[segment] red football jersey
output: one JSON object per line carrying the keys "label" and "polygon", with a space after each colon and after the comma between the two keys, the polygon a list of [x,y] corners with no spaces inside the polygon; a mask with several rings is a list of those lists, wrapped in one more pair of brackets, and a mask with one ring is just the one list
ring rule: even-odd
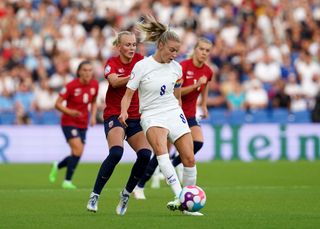
{"label": "red football jersey", "polygon": [[[196,67],[193,63],[192,59],[188,59],[181,62],[183,77],[182,76],[183,82],[182,87],[186,87],[197,83],[198,79],[203,76],[207,76],[207,83],[211,80],[213,72],[212,71],[209,66],[205,64],[201,67]],[[186,95],[181,97],[182,101],[182,108],[186,117],[191,118],[195,117],[196,113],[196,106],[198,97],[202,90],[204,90],[205,86],[206,85],[202,85],[198,90],[194,90]]]}
{"label": "red football jersey", "polygon": [[78,117],[73,117],[63,113],[61,120],[61,126],[74,126],[80,128],[87,128],[88,126],[89,113],[88,106],[94,99],[97,95],[98,91],[98,80],[93,79],[86,85],[80,82],[78,77],[67,84],[62,90],[59,94],[61,97],[65,99],[67,103],[66,106],[71,109],[77,110],[82,112],[82,116]]}
{"label": "red football jersey", "polygon": [[[112,73],[118,74],[122,74],[118,77],[126,77],[130,75],[133,68],[136,63],[144,58],[142,55],[136,53],[133,58],[131,62],[127,64],[122,63],[119,56],[110,58],[107,62],[105,66],[105,78],[107,79],[109,75],[114,74]],[[124,95],[126,90],[126,86],[119,88],[114,88],[111,86],[109,86],[107,91],[105,100],[106,102],[106,106],[104,110],[104,120],[111,116],[116,115],[116,116],[120,115],[121,109],[121,100]],[[136,91],[133,96],[128,111],[129,118],[136,119],[140,118],[139,107],[139,103],[138,92]]]}

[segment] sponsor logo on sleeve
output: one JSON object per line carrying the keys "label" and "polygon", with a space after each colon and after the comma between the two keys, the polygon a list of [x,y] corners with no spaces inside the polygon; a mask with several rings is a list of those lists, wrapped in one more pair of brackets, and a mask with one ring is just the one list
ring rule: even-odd
{"label": "sponsor logo on sleeve", "polygon": [[106,76],[109,72],[110,74],[111,68],[108,64],[105,68],[104,73]]}
{"label": "sponsor logo on sleeve", "polygon": [[65,94],[67,91],[66,87],[63,87],[60,92],[60,94]]}
{"label": "sponsor logo on sleeve", "polygon": [[133,73],[132,71],[130,75],[130,80],[134,79],[135,75],[134,71]]}

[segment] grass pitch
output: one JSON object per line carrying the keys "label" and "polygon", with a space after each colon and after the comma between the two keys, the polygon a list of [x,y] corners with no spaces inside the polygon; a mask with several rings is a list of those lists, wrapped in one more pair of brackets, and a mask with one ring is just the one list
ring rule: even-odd
{"label": "grass pitch", "polygon": [[48,177],[51,165],[47,164],[0,164],[0,228],[90,228],[131,229],[140,228],[144,229],[171,228],[191,229],[234,228],[318,228],[320,224],[320,162],[289,162],[281,161],[279,162],[254,162],[250,163],[238,162],[215,162],[198,164],[198,185],[204,189],[207,195],[207,202],[202,212],[206,215],[202,217],[186,216],[166,209],[166,203],[173,198],[171,190],[163,181],[160,189],[151,189],[148,183],[145,192],[148,200],[136,200],[131,197],[126,215],[122,216],[116,215],[115,208],[119,199],[119,193],[125,184],[132,165],[128,164],[119,164],[115,170],[113,175],[103,191],[99,201],[99,209],[97,213],[86,212],[86,205],[100,164],[80,164],[74,176],[74,183],[78,186],[78,190],[62,190],[61,185],[66,170],[60,171],[58,181],[54,184],[49,184]]}

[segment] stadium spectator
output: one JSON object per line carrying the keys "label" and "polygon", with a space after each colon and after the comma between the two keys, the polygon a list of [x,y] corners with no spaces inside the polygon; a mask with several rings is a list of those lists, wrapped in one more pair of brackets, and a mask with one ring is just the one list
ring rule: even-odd
{"label": "stadium spectator", "polygon": [[307,100],[306,100],[304,95],[303,92],[303,88],[299,87],[297,87],[294,92],[291,98],[291,102],[290,111],[293,112],[303,111],[307,110],[308,106]]}
{"label": "stadium spectator", "polygon": [[244,110],[245,108],[245,94],[242,85],[241,86],[240,82],[235,82],[235,83],[232,90],[227,93],[226,98],[228,110],[232,111],[237,110]]}
{"label": "stadium spectator", "polygon": [[267,93],[263,87],[262,88],[262,83],[257,79],[253,79],[255,80],[252,80],[250,87],[245,93],[245,98],[246,108],[250,110],[260,110],[266,108],[268,104],[268,97]]}
{"label": "stadium spectator", "polygon": [[[103,71],[103,61],[113,55],[112,42],[112,34],[114,29],[118,31],[132,28],[133,21],[138,21],[147,14],[159,15],[159,20],[167,24],[182,37],[180,60],[186,57],[196,42],[196,37],[203,36],[213,41],[215,45],[210,56],[210,61],[216,68],[217,79],[213,91],[209,90],[209,95],[218,94],[220,99],[218,103],[223,104],[218,88],[224,80],[222,67],[226,64],[239,73],[241,84],[246,85],[247,70],[249,66],[254,69],[258,69],[261,60],[267,56],[271,57],[273,65],[281,68],[281,78],[288,82],[287,77],[292,74],[298,74],[298,85],[302,86],[304,95],[308,103],[308,109],[312,109],[315,97],[320,89],[317,85],[319,74],[320,51],[319,44],[319,5],[314,0],[296,1],[285,0],[277,1],[242,1],[238,0],[228,1],[199,1],[189,0],[179,1],[175,0],[153,1],[124,0],[114,1],[110,0],[104,1],[72,0],[64,1],[19,1],[3,0],[0,6],[0,71],[4,68],[15,71],[17,66],[26,68],[32,73],[34,85],[44,77],[56,79],[55,74],[60,74],[55,60],[62,56],[66,56],[63,61],[68,69],[67,74],[74,74],[74,70],[82,58],[89,57],[95,63],[95,70]],[[139,44],[139,49],[148,55],[154,52],[155,46],[148,44]],[[278,74],[267,76],[263,76],[264,71],[256,70],[258,78],[262,76],[264,84],[272,78],[279,78]],[[14,96],[18,89],[16,75],[10,73],[6,78],[13,78],[15,88],[8,91]],[[216,99],[208,99],[208,105],[215,107]],[[273,91],[273,85],[267,85],[266,90]]]}
{"label": "stadium spectator", "polygon": [[[31,119],[31,114],[35,109],[35,95],[33,87],[31,75],[25,74],[27,75],[22,76],[22,78],[19,84],[18,89],[14,96],[15,107],[16,111],[17,120],[16,123],[19,124],[31,124],[32,120]],[[24,72],[27,73],[27,71]]]}
{"label": "stadium spectator", "polygon": [[283,80],[279,79],[278,79],[273,86],[273,91],[270,91],[269,94],[269,98],[271,99],[272,107],[277,108],[284,108],[290,110],[291,104],[291,99],[289,95],[285,93],[285,83]]}
{"label": "stadium spectator", "polygon": [[[75,170],[83,153],[85,143],[88,124],[92,126],[96,124],[96,98],[98,91],[98,82],[93,77],[93,68],[90,62],[85,60],[80,63],[76,74],[77,78],[68,83],[61,91],[56,101],[55,105],[56,109],[63,113],[61,119],[61,124],[62,130],[69,145],[71,150],[70,155],[66,157],[58,163],[57,161],[53,163],[49,176],[49,181],[53,183],[57,178],[58,169],[59,170],[65,167],[67,168],[65,178],[62,184],[62,188],[67,189],[76,189],[76,186],[72,182],[72,178]],[[89,104],[90,106],[90,118],[89,115]],[[67,101],[66,105],[63,104],[64,101]]]}
{"label": "stadium spectator", "polygon": [[0,92],[0,112],[14,112],[14,101],[11,94],[5,89]]}
{"label": "stadium spectator", "polygon": [[135,34],[128,31],[121,31],[117,36],[114,42],[114,45],[120,54],[107,60],[104,74],[109,83],[108,89],[106,93],[105,107],[103,117],[105,134],[109,149],[109,154],[102,163],[98,172],[93,189],[90,195],[87,207],[88,211],[96,212],[98,209],[98,200],[104,187],[113,173],[114,169],[121,160],[124,150],[124,140],[126,139],[129,144],[137,154],[137,159],[133,166],[127,182],[120,194],[120,201],[116,208],[116,213],[123,216],[126,212],[130,195],[145,171],[151,156],[151,148],[143,132],[140,124],[139,103],[138,92],[134,95],[128,111],[129,115],[128,126],[124,126],[119,122],[118,117],[120,114],[120,103],[125,91],[125,86],[129,79],[132,69],[137,62],[144,58],[140,54],[136,53],[137,43]]}
{"label": "stadium spectator", "polygon": [[37,86],[36,84],[35,93],[35,104],[36,110],[41,111],[53,111],[55,108],[55,101],[56,101],[58,97],[58,93],[54,91],[52,85],[51,87],[47,78],[40,80],[39,84]]}

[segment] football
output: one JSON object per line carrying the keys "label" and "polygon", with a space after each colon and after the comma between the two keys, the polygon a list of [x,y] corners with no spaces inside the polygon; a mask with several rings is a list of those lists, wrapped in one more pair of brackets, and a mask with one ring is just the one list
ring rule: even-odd
{"label": "football", "polygon": [[192,186],[187,186],[183,188],[180,194],[180,197],[179,197],[181,205],[183,210],[188,210],[186,211],[194,212],[198,211],[203,208],[206,202],[206,195],[203,189],[195,185],[190,185]]}

